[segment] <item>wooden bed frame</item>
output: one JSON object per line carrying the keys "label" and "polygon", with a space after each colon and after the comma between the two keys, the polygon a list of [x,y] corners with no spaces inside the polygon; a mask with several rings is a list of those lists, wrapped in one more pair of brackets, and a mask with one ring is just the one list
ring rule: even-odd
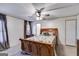
{"label": "wooden bed frame", "polygon": [[56,28],[42,28],[41,31],[41,33],[45,31],[46,32],[52,32],[53,34],[52,35],[58,36],[58,29]]}
{"label": "wooden bed frame", "polygon": [[[55,51],[54,53],[55,49],[55,46],[56,44],[51,45],[53,44],[47,44],[45,43],[32,41],[28,40],[20,39],[21,41],[21,48],[23,52],[24,50],[24,53],[28,53],[29,55],[29,53],[33,56],[55,56]],[[53,36],[54,35],[57,37],[58,37],[58,29],[56,28],[42,28],[41,31],[41,33],[45,31],[46,32],[53,32]],[[57,39],[57,38],[56,38],[56,39]]]}

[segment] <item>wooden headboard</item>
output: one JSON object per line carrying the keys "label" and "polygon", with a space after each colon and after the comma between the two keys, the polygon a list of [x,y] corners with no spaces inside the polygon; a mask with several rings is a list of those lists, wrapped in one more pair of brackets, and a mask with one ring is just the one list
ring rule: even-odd
{"label": "wooden headboard", "polygon": [[41,33],[44,32],[52,32],[53,34],[51,35],[55,35],[58,36],[58,29],[56,28],[43,28],[41,29]]}

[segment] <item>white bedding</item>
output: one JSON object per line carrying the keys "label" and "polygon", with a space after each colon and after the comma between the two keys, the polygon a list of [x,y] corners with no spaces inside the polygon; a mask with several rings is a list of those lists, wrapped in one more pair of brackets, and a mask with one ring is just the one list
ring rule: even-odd
{"label": "white bedding", "polygon": [[34,36],[26,39],[26,40],[30,40],[40,42],[44,43],[51,44],[55,42],[55,36],[48,36],[40,35],[38,36]]}

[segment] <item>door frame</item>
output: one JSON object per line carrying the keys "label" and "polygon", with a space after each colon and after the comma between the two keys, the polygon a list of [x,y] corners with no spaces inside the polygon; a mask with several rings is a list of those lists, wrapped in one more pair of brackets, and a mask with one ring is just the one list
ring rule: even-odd
{"label": "door frame", "polygon": [[75,39],[76,43],[75,41],[76,45],[77,48],[77,19],[68,19],[70,20],[65,20],[65,45],[68,46],[72,46],[74,45],[70,45],[66,44],[66,22],[69,21],[73,21],[74,20],[76,22],[75,27],[75,36],[76,38]]}

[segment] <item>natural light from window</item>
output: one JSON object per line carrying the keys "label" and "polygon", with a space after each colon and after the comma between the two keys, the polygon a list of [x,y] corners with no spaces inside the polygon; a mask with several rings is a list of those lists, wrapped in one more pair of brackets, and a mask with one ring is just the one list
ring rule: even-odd
{"label": "natural light from window", "polygon": [[0,41],[2,44],[3,40],[2,29],[1,19],[0,22]]}
{"label": "natural light from window", "polygon": [[37,35],[40,35],[41,24],[36,24],[37,31]]}

